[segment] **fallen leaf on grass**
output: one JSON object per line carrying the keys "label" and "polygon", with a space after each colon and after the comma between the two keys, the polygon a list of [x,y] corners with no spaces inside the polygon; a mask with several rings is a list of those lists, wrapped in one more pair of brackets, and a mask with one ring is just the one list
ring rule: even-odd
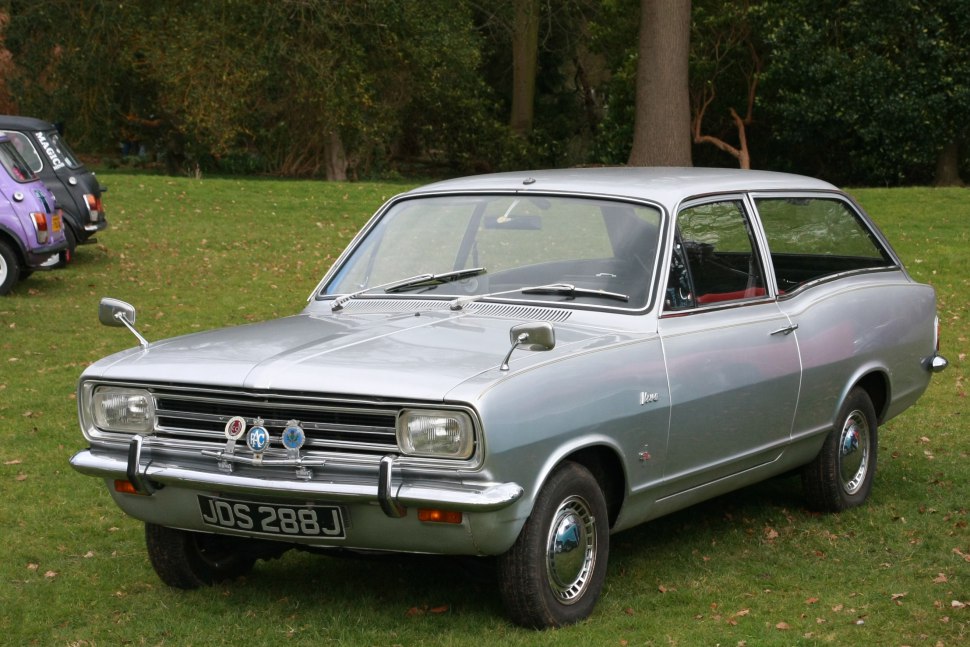
{"label": "fallen leaf on grass", "polygon": [[970,562],[970,554],[965,553],[963,552],[958,548],[954,548],[952,552],[963,558],[965,562]]}
{"label": "fallen leaf on grass", "polygon": [[790,630],[791,628],[789,624],[784,622],[780,622],[775,625],[775,629],[782,630]]}
{"label": "fallen leaf on grass", "polygon": [[968,604],[959,600],[952,600],[951,603],[951,607],[957,609],[962,609],[966,608],[967,605]]}
{"label": "fallen leaf on grass", "polygon": [[15,459],[8,461],[4,462],[4,465],[18,465],[23,463],[20,459]]}
{"label": "fallen leaf on grass", "polygon": [[938,584],[947,583],[948,579],[946,575],[945,574],[941,572],[933,579],[933,583]]}
{"label": "fallen leaf on grass", "polygon": [[49,570],[45,572],[44,576],[48,579],[52,579],[58,576],[58,572],[51,570]]}
{"label": "fallen leaf on grass", "polygon": [[902,598],[906,597],[907,593],[896,593],[891,595],[891,600],[899,606],[902,606],[902,601],[901,603]]}

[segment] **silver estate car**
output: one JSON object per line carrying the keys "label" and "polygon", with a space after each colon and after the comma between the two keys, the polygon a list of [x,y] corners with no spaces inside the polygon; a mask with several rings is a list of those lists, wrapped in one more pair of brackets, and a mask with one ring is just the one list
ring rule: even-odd
{"label": "silver estate car", "polygon": [[130,328],[140,345],[101,360],[83,372],[77,389],[80,425],[89,446],[70,460],[76,471],[104,479],[117,505],[145,524],[148,556],[164,583],[187,589],[234,577],[291,547],[494,556],[501,596],[512,620],[529,627],[555,627],[589,616],[605,579],[611,534],[701,501],[794,470],[800,470],[808,506],[835,512],[865,503],[876,471],[878,426],[912,406],[947,362],[939,353],[934,290],[911,279],[885,238],[853,200],[825,181],[753,170],[601,168],[495,174],[440,182],[399,195],[383,205],[326,274],[300,313],[288,318],[150,342],[137,333],[133,306],[107,297],[99,305],[102,323]]}

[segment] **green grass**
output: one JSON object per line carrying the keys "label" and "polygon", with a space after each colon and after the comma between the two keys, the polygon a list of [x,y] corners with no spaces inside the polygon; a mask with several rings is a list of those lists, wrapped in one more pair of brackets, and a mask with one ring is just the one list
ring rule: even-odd
{"label": "green grass", "polygon": [[75,383],[88,362],[136,343],[127,331],[99,326],[95,310],[102,295],[125,299],[139,307],[139,330],[151,340],[218,326],[296,313],[324,272],[375,207],[406,185],[172,178],[104,173],[110,228],[96,245],[83,247],[69,270],[35,274],[0,303],[0,643],[14,645],[236,645],[240,644],[345,645],[955,645],[970,642],[970,611],[952,602],[970,603],[970,532],[968,528],[970,427],[965,384],[970,291],[970,191],[918,189],[858,190],[852,193],[869,209],[917,279],[934,284],[939,292],[944,354],[952,361],[917,406],[882,428],[878,478],[870,506],[839,515],[821,516],[804,511],[797,479],[781,479],[740,491],[615,536],[606,586],[594,616],[578,626],[540,633],[514,628],[504,617],[487,564],[429,558],[349,559],[290,553],[277,561],[259,564],[249,578],[204,590],[180,593],[161,584],[147,562],[140,523],[121,514],[99,482],[77,474],[67,465],[71,455],[85,445],[76,423]]}

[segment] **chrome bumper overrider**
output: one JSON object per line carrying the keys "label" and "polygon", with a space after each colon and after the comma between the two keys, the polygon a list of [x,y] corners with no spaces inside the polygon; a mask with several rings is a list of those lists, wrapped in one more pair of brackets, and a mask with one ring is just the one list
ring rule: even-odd
{"label": "chrome bumper overrider", "polygon": [[401,517],[408,507],[430,507],[468,512],[487,512],[502,509],[516,502],[524,493],[523,488],[515,483],[490,484],[479,487],[465,483],[450,485],[410,484],[406,482],[394,482],[395,456],[386,456],[381,460],[378,478],[373,484],[327,482],[302,479],[266,479],[221,472],[210,472],[152,463],[142,464],[142,439],[136,435],[131,441],[127,458],[91,449],[79,451],[70,461],[73,468],[82,474],[109,479],[127,479],[142,493],[148,495],[165,486],[290,499],[294,498],[353,504],[378,503],[388,517]]}

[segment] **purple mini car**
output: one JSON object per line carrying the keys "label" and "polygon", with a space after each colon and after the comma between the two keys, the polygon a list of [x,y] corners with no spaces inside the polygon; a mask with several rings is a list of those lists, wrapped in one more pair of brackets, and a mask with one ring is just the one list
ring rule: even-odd
{"label": "purple mini car", "polygon": [[28,276],[35,270],[55,268],[58,264],[60,251],[66,249],[68,245],[63,226],[62,211],[56,206],[54,196],[34,173],[8,137],[0,135],[0,204],[0,295],[8,294],[19,280]]}

